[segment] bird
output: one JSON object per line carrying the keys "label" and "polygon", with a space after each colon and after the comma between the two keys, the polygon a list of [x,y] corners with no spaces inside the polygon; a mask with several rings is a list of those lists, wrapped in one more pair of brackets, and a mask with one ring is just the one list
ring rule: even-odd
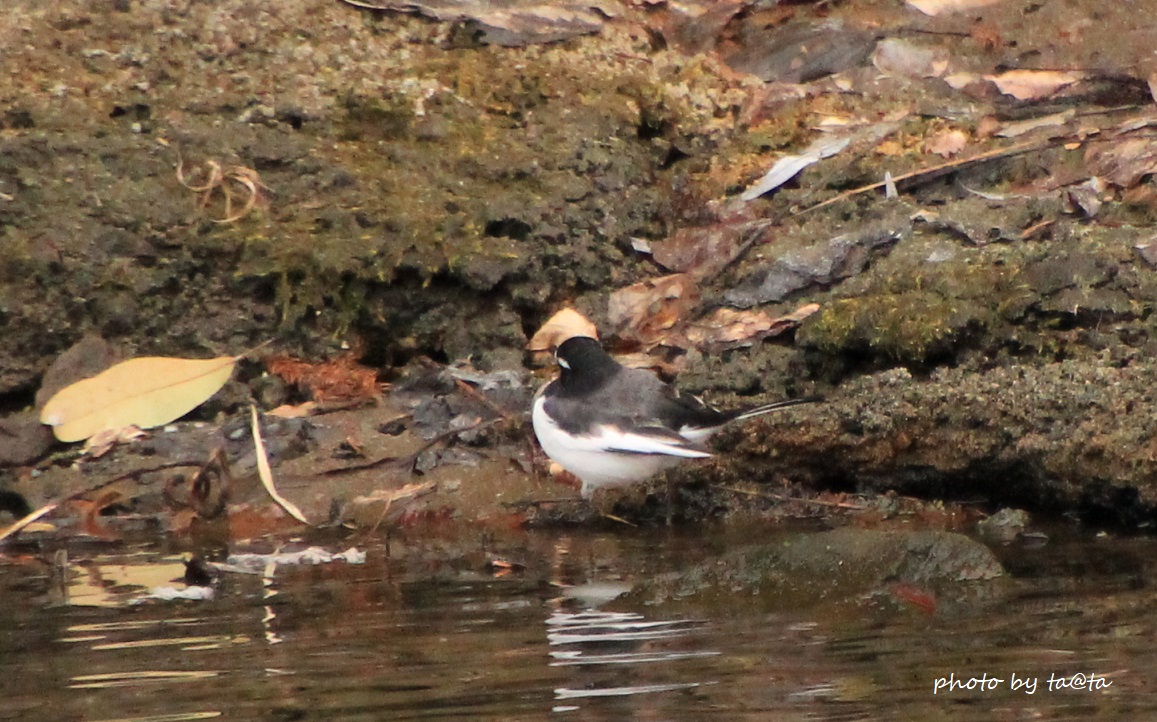
{"label": "bird", "polygon": [[647,479],[687,459],[701,459],[713,455],[704,443],[725,425],[793,406],[819,401],[819,397],[803,397],[732,410],[720,410],[666,383],[648,370],[625,367],[606,352],[595,337],[574,336],[560,343],[555,354],[560,374],[536,393],[531,413],[534,432],[547,456],[582,481],[581,497],[589,500],[597,489],[625,487]]}

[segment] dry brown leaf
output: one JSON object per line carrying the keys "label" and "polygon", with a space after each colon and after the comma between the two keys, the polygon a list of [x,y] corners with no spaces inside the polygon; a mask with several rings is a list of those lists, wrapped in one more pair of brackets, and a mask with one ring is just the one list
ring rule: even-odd
{"label": "dry brown leaf", "polygon": [[269,462],[260,431],[260,426],[256,407],[251,404],[251,429],[255,448],[258,473],[260,479],[267,492],[273,500],[295,519],[304,524],[309,524],[307,518],[295,504],[279,494],[275,487]]}
{"label": "dry brown leaf", "polygon": [[661,343],[668,332],[683,320],[687,313],[695,307],[700,297],[696,282],[690,274],[674,274],[667,276],[648,280],[614,291],[608,301],[608,320],[614,334],[622,340],[637,342],[647,347]]}
{"label": "dry brown leaf", "polygon": [[40,422],[52,426],[58,440],[69,442],[88,438],[104,430],[135,426],[145,429],[161,426],[181,417],[215,394],[229,380],[239,357],[220,357],[212,359],[189,359],[162,357],[140,357],[117,364],[97,375],[70,385],[59,391],[45,405],[40,414]]}
{"label": "dry brown leaf", "polygon": [[290,404],[284,404],[266,412],[267,416],[289,419],[294,418],[305,418],[314,414],[318,407],[318,403],[309,401],[294,405]]}
{"label": "dry brown leaf", "polygon": [[948,158],[962,151],[967,147],[968,137],[963,131],[956,129],[945,129],[925,139],[924,148],[925,152],[935,154]]}
{"label": "dry brown leaf", "polygon": [[725,307],[717,309],[712,315],[691,325],[687,332],[687,338],[697,347],[702,348],[720,345],[727,347],[732,347],[750,344],[761,339],[778,335],[791,328],[797,327],[802,320],[819,310],[820,306],[814,303],[802,306],[789,314],[774,318],[764,310],[737,310]]}
{"label": "dry brown leaf", "polygon": [[1094,175],[1102,177],[1118,187],[1127,189],[1136,186],[1147,176],[1157,174],[1157,138],[1142,135],[1138,137],[1126,137],[1114,139],[1108,142],[1090,145],[1085,158],[1088,170]]}
{"label": "dry brown leaf", "polygon": [[593,322],[577,311],[571,308],[564,308],[555,314],[543,324],[526,345],[527,350],[535,352],[552,350],[569,338],[580,336],[598,339],[597,329]]}
{"label": "dry brown leaf", "polygon": [[1063,88],[1081,80],[1085,77],[1083,73],[1072,71],[1017,69],[994,75],[983,76],[996,85],[1000,92],[1023,101],[1036,100],[1048,97]]}

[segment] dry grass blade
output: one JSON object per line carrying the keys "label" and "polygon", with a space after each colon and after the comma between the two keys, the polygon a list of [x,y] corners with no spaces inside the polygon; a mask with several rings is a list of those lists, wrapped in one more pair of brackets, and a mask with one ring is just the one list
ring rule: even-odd
{"label": "dry grass blade", "polygon": [[294,518],[304,524],[310,524],[306,517],[295,504],[281,496],[275,488],[267,453],[261,436],[259,422],[256,407],[251,405],[251,426],[256,456],[259,477],[268,494],[279,505]]}
{"label": "dry grass blade", "polygon": [[30,513],[14,523],[0,533],[0,543],[17,534],[25,528],[36,521],[57,508],[57,503],[50,503]]}

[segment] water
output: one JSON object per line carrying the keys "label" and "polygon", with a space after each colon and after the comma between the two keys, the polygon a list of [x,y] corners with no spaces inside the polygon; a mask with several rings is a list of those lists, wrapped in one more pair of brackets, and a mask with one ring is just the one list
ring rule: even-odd
{"label": "water", "polygon": [[[180,556],[150,547],[71,551],[67,601],[48,584],[46,564],[10,551],[0,568],[0,720],[436,720],[440,719],[677,720],[1026,720],[1154,719],[1157,702],[1150,676],[1156,667],[1157,601],[1148,586],[1155,542],[1075,536],[1040,547],[1010,546],[998,552],[1015,579],[1008,600],[970,612],[937,610],[925,603],[880,604],[873,593],[847,604],[758,612],[740,600],[695,615],[605,601],[640,578],[709,558],[734,541],[703,533],[633,532],[618,534],[509,533],[399,541],[369,546],[366,563],[276,569],[272,576],[225,574],[214,600],[130,603],[144,591],[183,574]],[[1083,688],[1047,690],[1049,676],[1074,681]]]}

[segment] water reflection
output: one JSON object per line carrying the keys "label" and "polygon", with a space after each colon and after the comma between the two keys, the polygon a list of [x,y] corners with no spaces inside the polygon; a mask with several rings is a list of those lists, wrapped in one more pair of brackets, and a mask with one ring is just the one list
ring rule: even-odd
{"label": "water reflection", "polygon": [[[1157,705],[1147,674],[1157,661],[1152,642],[1157,600],[1146,590],[1154,543],[1148,540],[1082,540],[1035,550],[1011,547],[1002,551],[1017,575],[1015,591],[998,609],[933,614],[866,601],[849,605],[759,611],[738,601],[692,615],[663,608],[626,608],[615,597],[639,579],[711,558],[717,542],[692,535],[628,536],[527,534],[504,541],[410,540],[371,548],[364,565],[337,563],[263,570],[261,574],[223,574],[214,600],[128,604],[150,586],[180,578],[180,556],[147,550],[89,556],[71,569],[68,605],[43,594],[52,572],[48,563],[34,579],[22,565],[0,566],[0,581],[7,603],[0,606],[0,719],[43,720],[330,719],[636,719],[935,720],[1153,718]],[[1096,690],[1047,687],[1050,674],[1070,680],[1077,674],[1098,674],[1112,685]],[[964,686],[982,675],[1003,681],[991,690]],[[960,685],[934,692],[935,681],[950,677]]]}

